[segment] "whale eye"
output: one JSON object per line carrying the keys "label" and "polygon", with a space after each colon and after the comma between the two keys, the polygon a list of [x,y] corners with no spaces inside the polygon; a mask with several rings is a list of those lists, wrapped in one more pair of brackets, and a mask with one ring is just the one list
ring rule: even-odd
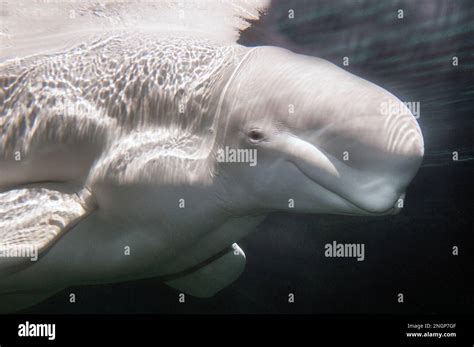
{"label": "whale eye", "polygon": [[263,132],[258,129],[253,129],[248,132],[248,137],[251,142],[256,143],[261,141],[264,139],[264,135]]}

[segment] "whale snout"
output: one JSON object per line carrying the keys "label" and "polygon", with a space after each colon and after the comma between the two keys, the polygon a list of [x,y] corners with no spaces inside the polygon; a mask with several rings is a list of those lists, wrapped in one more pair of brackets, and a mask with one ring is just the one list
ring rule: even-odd
{"label": "whale snout", "polygon": [[[267,201],[264,207],[279,208],[289,193],[299,202],[296,208],[301,212],[366,215],[395,213],[402,208],[406,189],[420,167],[424,152],[423,137],[416,119],[420,114],[419,104],[411,102],[403,102],[386,90],[362,78],[356,76],[322,59],[299,55],[277,48],[266,47],[258,50],[252,57],[252,61],[238,77],[240,82],[234,84],[233,97],[241,103],[233,102],[229,112],[235,129],[243,128],[242,134],[248,134],[247,129],[257,129],[261,134],[262,141],[255,145],[259,152],[259,168],[253,189],[266,197],[272,197],[275,203]],[[276,184],[280,187],[279,199],[274,199]],[[242,88],[243,84],[253,88]],[[246,142],[254,145],[250,139]]]}
{"label": "whale snout", "polygon": [[[404,103],[391,95],[388,102],[399,106],[388,112],[384,112],[383,106],[380,112],[373,111],[372,117],[368,117],[367,132],[362,132],[359,138],[345,143],[347,157],[343,159],[342,163],[353,170],[346,170],[347,174],[352,175],[356,172],[353,189],[349,187],[350,193],[341,191],[341,196],[346,196],[359,208],[369,213],[382,214],[394,214],[400,211],[404,204],[406,189],[416,174],[421,164],[424,153],[424,145],[422,133],[416,119]],[[388,101],[373,101],[376,105]],[[343,140],[341,146],[345,146]]]}
{"label": "whale snout", "polygon": [[[340,108],[335,108],[330,120],[324,127],[310,129],[310,127],[303,128],[299,139],[306,144],[294,144],[299,150],[293,162],[307,178],[341,199],[342,212],[353,214],[395,214],[404,206],[405,191],[419,169],[424,153],[424,146],[422,134],[417,122],[411,111],[399,100],[387,92],[381,93],[377,90],[370,98],[360,98],[350,106],[340,102]],[[386,113],[380,105],[387,102],[400,104],[398,108]]]}
{"label": "whale snout", "polygon": [[369,191],[367,199],[362,196],[362,205],[366,205],[367,210],[380,213],[384,212],[393,213],[399,212],[404,203],[406,189],[416,174],[421,164],[424,153],[424,143],[422,134],[416,119],[413,114],[403,102],[392,96],[388,102],[399,106],[389,112],[380,112],[378,121],[373,121],[375,126],[373,130],[374,147],[367,150],[367,162],[365,167],[359,169],[374,177],[373,182],[382,182],[374,184],[375,188],[371,194]]}
{"label": "whale snout", "polygon": [[[379,100],[373,100],[373,105],[382,105],[378,113],[375,107],[366,127],[368,131],[357,141],[352,142],[353,146],[350,152],[354,154],[352,160],[347,160],[346,164],[359,172],[360,177],[358,181],[359,185],[354,190],[355,194],[350,194],[357,206],[370,213],[383,214],[394,214],[399,212],[404,205],[406,189],[416,174],[421,164],[424,153],[424,145],[422,133],[416,119],[411,111],[404,103],[393,96],[389,95]],[[398,106],[388,110],[384,108],[385,103]]]}
{"label": "whale snout", "polygon": [[[408,106],[415,103],[405,103],[393,96],[390,95],[383,98],[379,103],[381,107],[378,125],[380,135],[373,136],[381,136],[381,140],[384,145],[385,151],[390,155],[399,156],[404,159],[409,158],[414,160],[421,159],[424,154],[424,143],[422,133],[415,116],[412,110]],[[391,108],[386,106],[388,104],[393,106]]]}

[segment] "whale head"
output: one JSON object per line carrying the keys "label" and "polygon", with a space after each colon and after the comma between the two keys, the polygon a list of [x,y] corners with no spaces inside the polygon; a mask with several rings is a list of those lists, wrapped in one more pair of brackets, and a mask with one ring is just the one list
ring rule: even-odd
{"label": "whale head", "polygon": [[221,158],[218,164],[220,181],[229,196],[230,203],[237,207],[273,211],[362,215],[393,214],[402,206],[406,188],[415,175],[421,163],[424,151],[422,134],[415,117],[402,102],[389,92],[322,59],[296,54],[284,49],[272,47],[260,47],[252,52],[241,65],[229,85],[223,107],[225,115],[220,125],[224,134],[219,142]]}

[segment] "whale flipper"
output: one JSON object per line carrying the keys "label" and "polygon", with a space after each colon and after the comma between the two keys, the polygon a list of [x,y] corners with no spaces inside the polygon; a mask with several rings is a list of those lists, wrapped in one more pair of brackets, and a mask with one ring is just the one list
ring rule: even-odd
{"label": "whale flipper", "polygon": [[235,244],[221,252],[218,256],[211,258],[212,260],[205,262],[205,265],[202,264],[198,265],[196,270],[172,280],[164,281],[168,286],[182,291],[187,294],[197,297],[210,297],[214,295],[219,291],[234,282],[240,275],[244,269],[246,260],[245,254],[239,246]]}
{"label": "whale flipper", "polygon": [[5,269],[17,265],[22,265],[33,260],[73,226],[90,213],[94,209],[93,196],[86,187],[78,193],[67,194],[56,190],[43,188],[22,188],[0,193],[0,269]]}

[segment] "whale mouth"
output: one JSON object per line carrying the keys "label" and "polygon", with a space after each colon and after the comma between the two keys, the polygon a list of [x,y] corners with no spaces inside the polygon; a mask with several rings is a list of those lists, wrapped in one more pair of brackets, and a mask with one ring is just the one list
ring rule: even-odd
{"label": "whale mouth", "polygon": [[355,212],[341,212],[338,214],[354,216],[367,215],[375,216],[380,215],[390,215],[397,214],[401,208],[397,206],[397,202],[400,198],[404,200],[405,193],[401,194],[399,198],[394,201],[393,206],[387,209],[376,211],[370,210],[363,207],[362,205],[355,202],[348,197],[341,194],[331,189],[315,179],[302,168],[297,163],[292,160],[287,161],[299,170],[306,178],[314,184],[323,189],[328,193],[338,198],[343,204],[347,206]]}

